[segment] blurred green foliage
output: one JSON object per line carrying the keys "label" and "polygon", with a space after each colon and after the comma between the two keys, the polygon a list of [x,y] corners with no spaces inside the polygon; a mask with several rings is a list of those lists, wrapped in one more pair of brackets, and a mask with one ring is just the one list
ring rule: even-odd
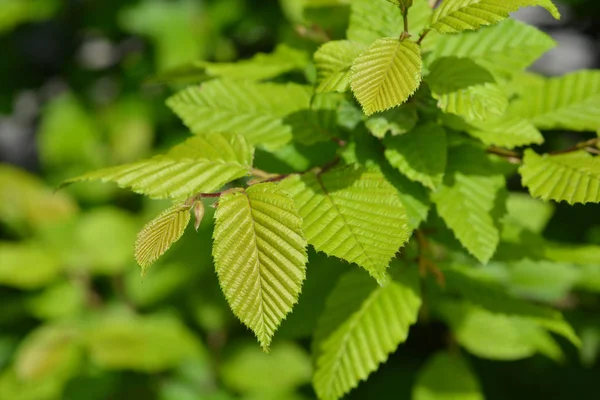
{"label": "blurred green foliage", "polygon": [[[17,98],[24,90],[34,91],[39,107],[28,121],[35,127],[36,159],[22,161],[26,168],[0,163],[0,400],[92,400],[97,399],[224,400],[238,398],[260,400],[314,399],[309,340],[329,292],[347,265],[319,254],[311,254],[307,280],[296,309],[282,325],[269,355],[262,353],[250,333],[232,315],[220,291],[211,260],[212,210],[209,206],[198,234],[190,229],[142,280],[133,258],[133,243],[141,226],[167,206],[165,202],[147,200],[110,185],[88,183],[53,192],[60,181],[92,169],[140,159],[181,140],[187,132],[162,103],[173,88],[148,80],[166,70],[188,64],[195,73],[211,73],[209,62],[226,62],[273,50],[278,42],[286,45],[280,52],[316,50],[318,36],[341,37],[347,17],[347,1],[328,1],[334,8],[303,14],[297,0],[268,1],[220,0],[59,1],[45,0],[0,0],[0,114],[13,115]],[[521,238],[517,246],[537,246],[558,261],[566,251],[590,262],[584,267],[531,260],[512,263],[509,268],[490,266],[486,273],[518,296],[562,306],[584,342],[578,351],[525,319],[499,316],[457,300],[438,311],[444,324],[433,321],[414,327],[409,338],[380,370],[347,397],[351,399],[442,399],[437,393],[455,392],[453,399],[579,399],[600,397],[598,385],[600,341],[600,251],[600,219],[597,206],[553,207],[515,197],[509,201],[509,218],[523,225],[502,235]],[[275,154],[257,153],[257,167],[282,172],[305,169],[333,156],[334,149],[325,145],[320,147],[286,146]],[[542,234],[549,240],[565,239],[576,247],[553,246],[539,239]],[[579,10],[597,9],[596,2],[571,0]],[[288,75],[315,73],[298,70],[292,61]],[[446,326],[451,326],[458,335],[449,341]],[[459,344],[473,355],[457,354]],[[473,381],[471,370],[475,370],[481,382]]]}

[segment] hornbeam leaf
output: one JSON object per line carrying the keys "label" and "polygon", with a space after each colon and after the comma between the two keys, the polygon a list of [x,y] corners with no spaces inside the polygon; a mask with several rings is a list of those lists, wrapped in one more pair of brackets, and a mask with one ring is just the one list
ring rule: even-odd
{"label": "hornbeam leaf", "polygon": [[529,148],[525,153],[522,165],[519,170],[522,177],[523,185],[528,188],[532,196],[541,198],[545,200],[565,201],[570,204],[591,202],[596,203],[600,202],[600,158],[593,156],[585,151],[581,151],[558,155],[539,155]]}
{"label": "hornbeam leaf", "polygon": [[388,279],[386,270],[391,259],[399,249],[408,239],[410,234],[408,229],[405,209],[395,188],[389,184],[381,173],[360,168],[353,165],[335,169],[322,174],[310,172],[301,176],[293,176],[281,182],[280,187],[290,193],[298,206],[308,242],[318,251],[355,263],[364,268],[382,284]]}
{"label": "hornbeam leaf", "polygon": [[482,151],[469,145],[450,147],[448,158],[448,167],[443,184],[436,192],[432,193],[432,199],[436,206],[439,214],[464,247],[481,262],[486,263],[490,260],[496,250],[500,238],[499,221],[503,208],[501,193],[505,187],[505,178],[494,171],[488,159]]}
{"label": "hornbeam leaf", "polygon": [[431,64],[427,80],[434,98],[438,100],[438,107],[445,112],[461,116],[469,120],[486,120],[503,115],[508,107],[508,99],[503,90],[495,84],[495,80],[491,73],[468,58],[448,57],[441,57]]}
{"label": "hornbeam leaf", "polygon": [[[350,21],[347,33],[347,38],[352,41],[361,43],[368,46],[378,39],[385,37],[399,37],[403,29],[403,21],[401,13],[397,5],[392,4],[386,0],[351,0],[351,9]],[[433,12],[431,8],[428,4],[428,0],[414,0],[413,4],[408,13],[409,27],[411,35],[415,37],[427,26]]]}
{"label": "hornbeam leaf", "polygon": [[508,19],[495,26],[488,27],[475,31],[470,31],[455,35],[440,35],[430,56],[430,61],[443,57],[451,56],[469,58],[490,71],[501,70],[520,70],[529,66],[544,53],[554,47],[556,43],[550,36],[531,26],[513,19]]}
{"label": "hornbeam leaf", "polygon": [[121,187],[131,188],[134,192],[144,194],[152,198],[164,198],[183,199],[200,192],[212,192],[220,188],[227,183],[248,175],[248,171],[253,159],[253,149],[242,137],[230,136],[211,135],[208,137],[196,136],[170,150],[166,155],[160,155],[146,160],[91,172],[67,181],[62,185],[80,181],[99,180],[106,182],[115,182]]}
{"label": "hornbeam leaf", "polygon": [[317,71],[317,85],[316,92],[320,93],[333,91],[344,92],[348,90],[350,69],[353,61],[365,48],[363,44],[346,40],[330,41],[321,46],[314,54],[314,60]]}
{"label": "hornbeam leaf", "polygon": [[307,261],[306,242],[302,229],[302,220],[292,199],[273,183],[255,184],[244,191],[239,189],[221,196],[215,216],[216,220],[214,235],[213,255],[219,281],[226,298],[234,314],[254,332],[263,349],[267,352],[276,329],[297,301],[305,275],[305,265]]}
{"label": "hornbeam leaf", "polygon": [[167,104],[195,134],[232,133],[244,136],[251,144],[260,144],[269,149],[274,149],[282,146],[289,142],[292,138],[293,127],[283,121],[285,117],[295,112],[309,108],[310,98],[310,88],[302,85],[292,84],[259,83],[243,81],[214,80],[203,84],[200,88],[196,86],[187,88],[168,99]]}
{"label": "hornbeam leaf", "polygon": [[444,0],[434,11],[431,23],[431,27],[441,33],[453,33],[468,30],[474,30],[482,26],[495,24],[507,18],[511,12],[517,11],[520,8],[530,6],[541,6],[550,12],[554,18],[559,19],[561,14],[551,0]]}
{"label": "hornbeam leaf", "polygon": [[353,271],[342,277],[331,293],[316,330],[313,345],[316,362],[316,369],[313,380],[313,385],[319,398],[323,400],[337,400],[356,386],[378,368],[380,364],[386,361],[389,354],[396,350],[398,345],[406,340],[410,326],[416,322],[421,303],[418,275],[415,268],[394,272],[394,278],[383,286],[379,286],[371,279],[360,271]]}
{"label": "hornbeam leaf", "polygon": [[484,121],[476,121],[478,122],[469,121],[470,127],[466,130],[470,135],[479,139],[485,144],[499,146],[511,149],[517,147],[533,144],[543,144],[544,138],[538,129],[526,120],[513,117],[502,117],[496,119]]}
{"label": "hornbeam leaf", "polygon": [[421,80],[422,61],[419,47],[416,43],[409,41],[400,41],[394,38],[384,38],[376,41],[370,47],[354,60],[351,70],[351,88],[362,107],[364,112],[368,115],[394,107],[404,103],[419,87]]}
{"label": "hornbeam leaf", "polygon": [[166,210],[150,222],[139,232],[135,245],[135,258],[142,269],[142,276],[146,273],[148,268],[152,264],[170,248],[172,244],[179,240],[183,234],[190,220],[190,206],[183,204],[177,204]]}
{"label": "hornbeam leaf", "polygon": [[534,83],[524,88],[520,98],[511,104],[509,111],[509,115],[531,120],[539,129],[563,129],[579,131],[597,131],[600,127],[600,71],[588,71],[584,70],[565,75],[561,77],[545,79],[539,79]]}
{"label": "hornbeam leaf", "polygon": [[434,123],[426,123],[403,135],[395,136],[391,136],[384,138],[384,144],[386,148],[385,155],[391,165],[405,175],[410,179],[421,183],[425,186],[434,189],[442,183],[447,159],[447,147],[446,132],[438,125]]}
{"label": "hornbeam leaf", "polygon": [[412,400],[483,400],[484,397],[477,379],[465,360],[464,360],[457,354],[452,354],[444,352],[439,352],[428,360],[426,364],[419,373],[416,383],[413,389],[412,396]]}

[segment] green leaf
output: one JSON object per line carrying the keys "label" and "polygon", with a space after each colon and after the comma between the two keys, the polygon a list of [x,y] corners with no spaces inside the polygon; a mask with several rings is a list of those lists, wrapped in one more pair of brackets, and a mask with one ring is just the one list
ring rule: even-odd
{"label": "green leaf", "polygon": [[450,56],[470,58],[478,64],[491,71],[499,70],[503,71],[520,70],[529,66],[543,54],[554,47],[556,43],[550,36],[532,26],[513,19],[508,19],[494,26],[483,28],[477,31],[472,31],[454,35],[444,35],[439,37],[429,57],[430,60]]}
{"label": "green leaf", "polygon": [[221,196],[215,217],[216,221],[214,236],[213,256],[215,260],[215,266],[221,287],[235,315],[255,333],[263,349],[267,352],[276,329],[297,301],[305,275],[305,265],[307,261],[306,242],[302,228],[302,219],[292,199],[274,184],[265,183],[252,186],[245,191],[237,190]]}
{"label": "green leaf", "polygon": [[490,260],[495,251],[500,239],[499,222],[504,206],[501,202],[503,198],[502,194],[505,189],[505,180],[503,176],[496,173],[483,151],[468,145],[457,146],[449,149],[448,166],[443,184],[436,192],[432,193],[432,199],[436,206],[439,214],[464,247],[481,262],[486,263]]}
{"label": "green leaf", "polygon": [[551,336],[533,321],[525,318],[492,313],[469,303],[452,300],[446,300],[436,305],[436,310],[451,327],[453,334],[460,345],[464,347],[471,353],[479,357],[495,360],[517,360],[532,356],[538,352],[558,361],[564,358],[561,349]]}
{"label": "green leaf", "polygon": [[466,131],[472,136],[480,140],[485,144],[503,147],[510,149],[517,147],[534,144],[543,144],[544,138],[538,129],[531,123],[525,119],[503,116],[503,117],[482,121],[469,121]]}
{"label": "green leaf", "polygon": [[[352,41],[358,42],[368,46],[378,39],[385,37],[399,37],[403,29],[403,22],[402,15],[398,7],[385,0],[352,0],[351,7],[350,23],[347,32],[347,38]],[[428,4],[428,0],[414,0],[413,4],[408,13],[409,27],[411,35],[415,37],[425,28],[428,23],[433,11]]]}
{"label": "green leaf", "polygon": [[1,3],[0,22],[0,33],[12,30],[17,26],[23,23],[42,20],[46,19],[52,16],[59,8],[60,3],[55,0],[30,0],[26,1],[18,0],[5,0]]}
{"label": "green leaf", "polygon": [[252,144],[260,144],[269,150],[278,148],[291,141],[293,127],[283,122],[283,118],[294,112],[309,108],[310,92],[308,87],[295,84],[256,83],[244,81],[238,82],[226,80],[214,80],[203,84],[201,87],[192,86],[176,94],[167,100],[167,104],[183,121],[194,134],[231,133],[243,136]]}
{"label": "green leaf", "polygon": [[85,334],[85,341],[92,361],[102,369],[117,370],[130,370],[151,373],[159,372],[180,365],[183,361],[202,356],[204,351],[191,331],[180,321],[174,317],[160,316],[138,316],[127,313],[120,313],[116,313],[103,315],[93,320]]}
{"label": "green leaf", "polygon": [[165,155],[160,155],[146,160],[91,172],[76,178],[66,181],[63,185],[81,181],[98,180],[105,182],[115,182],[121,187],[127,187],[137,193],[144,194],[152,198],[163,198],[184,199],[197,193],[206,193],[215,191],[227,183],[248,175],[248,170],[252,162],[253,150],[244,138],[236,136],[214,135],[207,136],[196,136],[173,148]]}
{"label": "green leaf", "polygon": [[334,137],[339,136],[338,117],[337,110],[344,99],[343,95],[336,93],[317,93],[313,97],[309,108],[294,112],[287,116],[284,120],[285,123],[293,127],[293,135],[294,141],[304,145],[313,145],[319,142],[329,141]]}
{"label": "green leaf", "polygon": [[365,51],[354,60],[351,70],[351,88],[362,107],[364,112],[368,115],[394,107],[403,103],[413,94],[420,85],[422,64],[420,48],[416,43],[408,41],[400,41],[394,38],[384,38],[376,41]]}
{"label": "green leaf", "polygon": [[519,296],[540,301],[551,303],[556,303],[565,299],[569,293],[580,279],[582,275],[580,269],[570,264],[547,261],[534,261],[529,259],[525,259],[511,265],[508,269],[509,274],[508,281],[512,292]]}
{"label": "green leaf", "polygon": [[382,138],[389,132],[390,132],[392,136],[400,135],[408,132],[414,128],[418,121],[417,107],[413,104],[405,104],[403,105],[374,115],[370,117],[365,121],[365,125],[367,128],[375,137]]}
{"label": "green leaf", "polygon": [[[312,373],[311,359],[304,349],[292,342],[281,342],[274,345],[268,355],[252,344],[242,344],[226,359],[222,363],[220,370],[222,380],[227,387],[233,389],[236,393],[249,394],[285,394],[304,384],[309,383]],[[272,378],[277,375],[277,380]]]}
{"label": "green leaf", "polygon": [[172,244],[181,238],[191,218],[189,205],[176,204],[164,211],[157,217],[144,226],[138,235],[135,245],[135,256],[136,260],[142,269],[142,277],[146,273],[150,265],[152,264],[170,248]]}
{"label": "green leaf", "polygon": [[523,88],[520,98],[513,102],[508,110],[510,115],[530,120],[540,129],[563,129],[579,131],[597,131],[600,127],[600,71],[587,71],[583,70],[555,78],[539,79]]}
{"label": "green leaf", "polygon": [[408,133],[403,135],[391,137],[386,137],[383,142],[386,149],[385,156],[393,167],[397,169],[411,180],[419,182],[430,189],[434,189],[442,183],[444,174],[446,168],[447,154],[446,132],[439,125],[429,122],[419,126]]}
{"label": "green leaf", "polygon": [[438,100],[438,107],[445,112],[461,116],[469,120],[477,121],[486,120],[503,115],[508,107],[508,99],[503,90],[496,84],[493,76],[486,70],[468,58],[448,57],[443,57],[436,60],[430,67],[430,72],[426,79],[432,92],[432,96]]}
{"label": "green leaf", "polygon": [[7,286],[23,289],[34,289],[41,288],[59,277],[63,268],[61,261],[57,256],[50,251],[48,251],[38,243],[24,242],[0,242],[0,252],[2,260],[0,264],[0,284]]}
{"label": "green leaf", "polygon": [[431,27],[441,33],[453,33],[468,30],[475,30],[482,26],[495,24],[507,18],[511,12],[517,11],[520,7],[535,6],[541,6],[550,12],[555,19],[560,19],[560,13],[554,4],[549,0],[444,0],[434,11],[431,23]]}
{"label": "green leaf", "polygon": [[322,45],[314,54],[314,61],[317,71],[316,93],[320,93],[334,91],[345,93],[349,87],[349,80],[350,68],[354,59],[365,49],[364,45],[360,43],[347,40],[341,40],[339,41],[330,41]]}
{"label": "green leaf", "polygon": [[221,78],[232,80],[239,80],[260,81],[270,79],[294,71],[302,71],[307,65],[309,61],[305,52],[284,45],[280,45],[270,54],[258,53],[250,59],[229,63],[217,63],[200,60],[187,65],[165,71],[150,80],[151,83],[194,82],[201,82],[212,79]]}
{"label": "green leaf", "polygon": [[532,196],[541,198],[545,200],[565,201],[571,204],[592,202],[596,203],[600,202],[600,159],[584,151],[555,155],[539,155],[529,148],[525,153],[522,165],[519,169],[522,179],[523,185],[528,188]]}
{"label": "green leaf", "polygon": [[322,174],[310,172],[300,176],[293,176],[284,180],[279,186],[291,194],[299,209],[308,243],[314,246],[316,250],[355,263],[364,268],[382,284],[387,278],[386,270],[391,259],[409,238],[410,233],[408,229],[405,209],[394,187],[387,182],[381,173],[354,166],[348,166],[335,169]]}
{"label": "green leaf", "polygon": [[531,320],[541,327],[563,336],[576,346],[580,346],[580,340],[569,323],[565,321],[561,313],[550,308],[544,307],[519,299],[508,294],[504,287],[486,277],[477,269],[455,265],[450,268],[444,268],[443,272],[446,279],[446,290],[450,293],[457,293],[463,296],[468,301],[493,313],[513,316],[517,316]]}
{"label": "green leaf", "polygon": [[541,233],[544,229],[554,214],[555,208],[553,204],[544,202],[538,199],[532,198],[529,194],[518,192],[511,192],[507,200],[507,213],[504,222],[509,223],[517,224],[526,228],[535,233]]}
{"label": "green leaf", "polygon": [[405,269],[401,271],[394,271],[394,278],[383,286],[379,286],[360,271],[354,271],[343,276],[333,290],[328,300],[316,331],[313,346],[316,358],[316,369],[313,379],[313,385],[319,398],[325,400],[336,400],[357,386],[360,381],[366,379],[382,363],[386,361],[390,353],[394,352],[399,344],[406,340],[410,326],[416,322],[421,303],[419,280],[415,269]]}
{"label": "green leaf", "polygon": [[412,400],[483,400],[484,398],[479,384],[473,372],[465,360],[458,355],[438,352],[428,360],[425,366],[421,369],[412,393]]}

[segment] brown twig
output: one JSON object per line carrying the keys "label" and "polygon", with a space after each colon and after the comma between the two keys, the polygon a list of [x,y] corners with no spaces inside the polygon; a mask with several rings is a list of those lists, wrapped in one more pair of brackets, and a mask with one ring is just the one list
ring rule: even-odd
{"label": "brown twig", "polygon": [[415,236],[418,244],[419,250],[418,261],[419,271],[421,276],[425,277],[430,272],[435,278],[439,286],[444,287],[445,285],[445,277],[443,273],[432,260],[428,257],[428,253],[430,253],[430,247],[429,243],[422,230],[415,230]]}
{"label": "brown twig", "polygon": [[517,165],[522,163],[522,157],[519,153],[498,147],[493,146],[486,149],[487,153],[494,154],[506,159],[509,162]]}
{"label": "brown twig", "polygon": [[[587,150],[588,147],[595,146],[599,143],[600,139],[600,138],[594,138],[583,142],[581,142],[569,148],[563,150],[555,151],[548,154],[554,155],[563,154],[564,154],[577,151],[580,150]],[[595,152],[598,149],[594,149]]]}

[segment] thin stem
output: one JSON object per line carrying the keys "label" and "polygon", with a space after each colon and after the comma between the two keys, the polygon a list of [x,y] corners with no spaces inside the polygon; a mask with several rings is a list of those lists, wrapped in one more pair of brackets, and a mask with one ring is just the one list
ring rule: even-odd
{"label": "thin stem", "polygon": [[504,158],[509,162],[513,164],[519,164],[522,162],[522,158],[520,154],[509,150],[493,146],[487,149],[488,153],[497,155]]}
{"label": "thin stem", "polygon": [[417,40],[416,44],[420,45],[427,35],[428,35],[431,30],[432,29],[425,29],[420,35],[418,40]]}
{"label": "thin stem", "polygon": [[583,142],[581,142],[571,147],[564,150],[561,150],[549,153],[549,154],[554,155],[563,154],[573,152],[580,150],[587,150],[586,148],[590,147],[595,146],[599,143],[600,139],[600,138],[594,138]]}

